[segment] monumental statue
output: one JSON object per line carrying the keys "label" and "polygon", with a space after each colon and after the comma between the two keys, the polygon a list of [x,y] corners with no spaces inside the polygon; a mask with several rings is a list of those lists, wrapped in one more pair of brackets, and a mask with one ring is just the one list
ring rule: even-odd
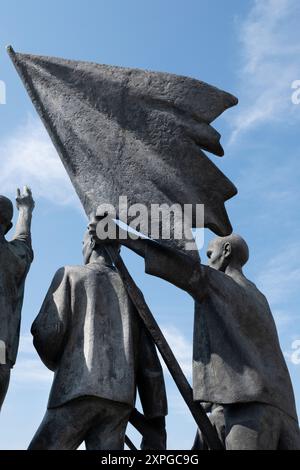
{"label": "monumental statue", "polygon": [[18,189],[17,193],[16,204],[19,211],[19,215],[14,236],[12,241],[7,241],[4,236],[12,229],[13,209],[13,205],[9,198],[0,195],[0,256],[1,260],[0,265],[0,411],[4,401],[9,385],[11,371],[16,361],[19,342],[21,315],[23,301],[25,281],[33,258],[33,253],[31,243],[31,226],[32,212],[34,208],[34,203],[30,189],[26,186],[23,193]]}
{"label": "monumental statue", "polygon": [[[204,150],[221,157],[224,153],[220,143],[220,135],[210,124],[227,109],[237,104],[237,99],[232,95],[196,79],[160,72],[156,72],[17,53],[9,46],[8,52],[53,142],[75,188],[89,219],[100,205],[116,208],[118,218],[126,223],[136,219],[127,208],[142,205],[149,211],[141,220],[142,232],[147,236],[156,231],[154,238],[164,245],[171,246],[184,251],[191,238],[191,228],[206,226],[222,237],[230,234],[232,229],[225,207],[225,202],[237,193],[237,189],[207,156]],[[129,295],[158,348],[197,424],[203,431],[210,448],[222,448],[221,444],[203,409],[193,401],[191,388],[137,287],[119,257],[115,261]],[[152,217],[151,210],[154,205],[166,205],[184,209],[187,205],[193,208],[188,218],[187,229],[179,237],[175,236],[177,219],[177,212],[170,222],[170,237],[161,236],[162,222],[160,217]],[[188,253],[188,257],[199,261],[198,251],[194,249]],[[203,217],[198,218],[198,205],[205,207]]]}
{"label": "monumental statue", "polygon": [[145,258],[145,269],[147,273],[161,278],[170,282],[189,293],[195,300],[193,352],[193,380],[194,400],[215,405],[212,419],[227,450],[253,450],[300,449],[300,434],[293,390],[288,370],[280,346],[276,327],[267,300],[254,284],[244,276],[243,267],[248,260],[249,252],[247,244],[239,235],[233,234],[227,237],[218,237],[211,242],[208,248],[209,267],[191,259],[183,253],[160,245],[150,240],[120,237],[119,242],[126,246]]}
{"label": "monumental statue", "polygon": [[[196,204],[205,205],[204,225],[220,236],[228,235],[232,229],[224,204],[237,193],[236,188],[208,157],[203,150],[222,156],[224,152],[220,142],[220,135],[210,124],[227,109],[237,104],[237,99],[230,94],[201,81],[168,73],[156,72],[18,53],[10,47],[8,52],[58,152],[89,218],[99,205],[108,204],[118,209],[118,218],[128,224],[133,217],[119,204],[121,196],[126,197],[128,208],[138,203],[148,208],[153,204],[177,204],[182,207],[186,204],[192,204],[191,227],[202,226],[202,220],[197,221]],[[161,243],[174,245],[180,249],[185,245],[185,239],[163,239],[159,236]],[[152,219],[148,225],[149,231],[156,225],[160,228],[160,221]]]}
{"label": "monumental statue", "polygon": [[154,431],[154,441],[143,440],[142,449],[166,449],[165,417],[167,413],[167,402],[163,374],[154,344],[138,316],[104,246],[96,245],[88,230],[83,244],[84,266],[67,266],[58,270],[55,275],[40,312],[32,327],[35,347],[46,366],[55,373],[46,414],[29,448],[31,450],[68,450],[75,449],[84,441],[88,450],[123,450],[126,428],[135,404],[136,390],[138,389],[145,418]]}
{"label": "monumental statue", "polygon": [[[198,80],[170,74],[18,53],[9,47],[8,52],[53,142],[75,188],[88,218],[93,214],[104,215],[103,207],[116,209],[116,219],[130,226],[135,216],[126,207],[143,206],[147,210],[139,220],[138,230],[144,238],[121,237],[117,240],[145,258],[146,272],[164,279],[189,293],[195,300],[193,371],[193,386],[192,390],[143,297],[130,275],[118,251],[118,244],[109,237],[108,243],[100,237],[94,222],[89,229],[94,245],[92,260],[83,267],[65,267],[57,273],[33,329],[36,347],[45,364],[56,371],[47,412],[30,448],[74,448],[84,439],[88,448],[120,448],[139,381],[133,372],[139,365],[134,362],[134,351],[141,346],[134,333],[137,322],[130,314],[132,308],[143,322],[137,330],[141,336],[145,326],[149,334],[149,357],[157,373],[161,398],[164,393],[162,377],[151,341],[155,342],[199,429],[199,446],[202,438],[210,449],[290,449],[299,448],[299,432],[292,385],[280,347],[277,332],[267,300],[254,284],[245,277],[242,269],[248,258],[248,246],[241,237],[234,235],[224,204],[237,193],[236,188],[208,157],[205,151],[221,157],[224,153],[220,143],[220,135],[210,124],[227,109],[238,103],[234,96]],[[175,236],[179,214],[170,221],[170,237],[162,237],[162,218],[153,218],[151,210],[154,205],[192,207],[188,223],[189,229],[207,227],[219,236],[209,247],[210,266],[202,266],[197,249],[187,251],[188,232]],[[107,429],[114,422],[122,438],[100,434],[98,425],[104,417],[103,400],[110,401]],[[107,311],[117,324],[114,342],[107,333]],[[162,397],[156,431],[163,436],[165,410]],[[210,422],[201,403],[209,404],[212,410]],[[196,216],[199,204],[204,207],[203,219]],[[113,362],[105,359],[109,345]],[[99,304],[98,317],[93,306]],[[90,391],[91,398],[82,398]],[[68,423],[68,432],[61,433]],[[104,370],[98,367],[104,361]],[[121,408],[114,408],[116,401]]]}

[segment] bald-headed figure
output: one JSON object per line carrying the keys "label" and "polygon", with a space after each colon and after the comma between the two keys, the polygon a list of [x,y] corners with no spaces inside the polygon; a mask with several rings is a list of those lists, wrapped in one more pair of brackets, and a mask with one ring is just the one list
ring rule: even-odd
{"label": "bald-headed figure", "polygon": [[224,238],[217,238],[210,243],[208,249],[209,266],[204,265],[181,252],[164,247],[153,241],[120,237],[118,241],[145,258],[145,268],[146,272],[164,279],[189,293],[195,300],[193,355],[193,399],[214,407],[214,423],[227,449],[300,449],[299,430],[293,390],[288,370],[280,346],[275,324],[267,300],[254,284],[245,277],[242,269],[249,257],[249,251],[246,243],[239,235],[233,234]]}
{"label": "bald-headed figure", "polygon": [[20,190],[17,191],[16,205],[19,211],[19,216],[14,237],[11,242],[6,240],[5,236],[12,227],[13,211],[13,204],[6,196],[0,196],[0,411],[8,389],[11,369],[15,364],[18,348],[22,305],[23,301],[25,279],[30,267],[33,257],[33,253],[31,245],[31,220],[34,203],[30,189],[25,187],[22,195]]}
{"label": "bald-headed figure", "polygon": [[208,265],[212,268],[227,273],[234,271],[241,273],[243,267],[247,262],[249,258],[249,249],[247,244],[241,236],[234,233],[226,237],[217,237],[209,243],[207,254],[209,261]]}

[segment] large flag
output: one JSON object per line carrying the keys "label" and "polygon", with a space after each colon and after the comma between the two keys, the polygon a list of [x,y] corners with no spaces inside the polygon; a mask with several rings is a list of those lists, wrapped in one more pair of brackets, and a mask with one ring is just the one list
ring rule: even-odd
{"label": "large flag", "polygon": [[[205,154],[203,150],[222,156],[223,150],[220,144],[220,135],[209,124],[224,111],[238,102],[235,97],[203,82],[191,78],[170,74],[47,57],[16,53],[9,47],[8,52],[55,146],[88,215],[97,210],[98,206],[108,202],[117,208],[120,196],[126,196],[129,206],[138,203],[150,208],[150,204],[189,205],[205,204],[204,225],[223,237],[232,231],[224,203],[238,192],[234,186]],[[197,227],[196,213],[193,209],[192,226]],[[176,244],[181,248],[181,241]]]}

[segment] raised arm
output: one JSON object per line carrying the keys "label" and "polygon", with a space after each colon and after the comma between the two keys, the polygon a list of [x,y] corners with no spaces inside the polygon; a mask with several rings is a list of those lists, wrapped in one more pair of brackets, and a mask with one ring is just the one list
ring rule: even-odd
{"label": "raised arm", "polygon": [[22,194],[19,188],[17,191],[16,203],[19,213],[18,221],[17,221],[14,239],[31,239],[31,226],[32,214],[35,204],[33,199],[31,190],[26,185]]}
{"label": "raised arm", "polygon": [[156,241],[141,237],[132,239],[128,233],[118,226],[111,219],[107,219],[107,223],[115,225],[107,232],[117,234],[114,240],[109,239],[101,240],[98,235],[97,224],[101,218],[96,218],[90,222],[89,228],[94,238],[96,243],[103,244],[116,242],[130,249],[145,259],[145,269],[146,273],[159,277],[190,293],[194,297],[199,287],[199,282],[201,275],[201,266],[200,261],[194,260],[181,251],[164,246]]}

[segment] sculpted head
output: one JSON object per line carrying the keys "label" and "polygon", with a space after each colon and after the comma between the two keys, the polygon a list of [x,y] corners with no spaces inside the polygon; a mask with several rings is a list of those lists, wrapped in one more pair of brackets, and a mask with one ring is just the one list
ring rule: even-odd
{"label": "sculpted head", "polygon": [[208,265],[212,268],[220,271],[225,272],[228,267],[231,267],[237,269],[242,270],[242,268],[247,262],[249,258],[249,249],[247,244],[244,239],[240,236],[234,233],[226,237],[217,237],[210,242],[208,246],[207,253],[209,260]]}
{"label": "sculpted head", "polygon": [[3,196],[0,195],[0,224],[3,228],[4,234],[6,234],[11,228],[13,224],[12,223],[13,213],[14,211],[12,202],[7,197]]}
{"label": "sculpted head", "polygon": [[[94,260],[100,257],[104,258],[105,261],[109,264],[111,264],[111,260],[105,248],[108,243],[104,242],[103,243],[96,241],[93,229],[93,227],[91,231],[91,226],[89,226],[84,235],[83,243],[83,247],[82,251],[84,260],[84,264],[88,264],[93,258]],[[115,247],[117,244],[117,248],[120,252],[121,245],[114,243]]]}

